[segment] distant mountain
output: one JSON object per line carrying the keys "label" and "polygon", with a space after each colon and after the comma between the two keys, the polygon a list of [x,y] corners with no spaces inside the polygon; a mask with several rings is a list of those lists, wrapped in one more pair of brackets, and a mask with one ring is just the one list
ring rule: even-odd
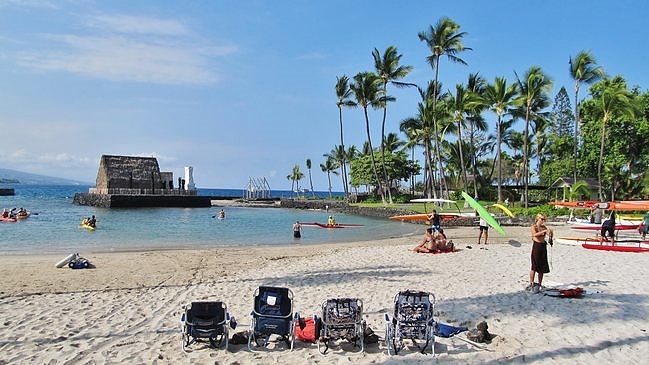
{"label": "distant mountain", "polygon": [[93,185],[92,183],[48,176],[29,173],[8,169],[0,168],[0,184],[9,185],[23,184],[24,185]]}

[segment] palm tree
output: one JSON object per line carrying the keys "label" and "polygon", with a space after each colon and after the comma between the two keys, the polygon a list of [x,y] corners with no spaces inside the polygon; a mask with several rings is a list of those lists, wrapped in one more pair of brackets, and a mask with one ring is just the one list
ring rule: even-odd
{"label": "palm tree", "polygon": [[310,189],[313,197],[315,197],[315,193],[313,187],[311,171],[312,164],[311,159],[307,158],[306,161],[306,166],[308,170],[310,186]]}
{"label": "palm tree", "polygon": [[502,172],[501,149],[503,129],[502,131],[503,116],[510,114],[517,101],[518,95],[517,84],[507,85],[507,80],[502,77],[496,77],[494,83],[487,86],[484,92],[483,99],[485,104],[497,117],[497,150],[496,154],[498,169],[498,203],[502,202]]}
{"label": "palm tree", "polygon": [[292,170],[292,173],[289,175],[287,175],[287,179],[292,181],[292,183],[291,190],[294,191],[299,192],[299,181],[304,178],[304,174],[300,171],[299,165],[295,165]]}
{"label": "palm tree", "polygon": [[[399,63],[402,55],[397,53],[397,48],[393,46],[389,46],[385,51],[382,57],[378,49],[375,48],[372,53],[377,74],[382,82],[382,93],[383,115],[381,131],[381,139],[385,140],[385,125],[387,113],[387,102],[397,100],[387,95],[387,86],[388,82],[397,81],[407,76],[412,69],[412,66],[400,66]],[[387,183],[390,181],[385,164],[385,155],[384,146],[382,143],[381,148],[381,152],[384,179]],[[393,204],[390,186],[388,186],[388,191],[389,203]],[[403,86],[403,84],[395,83],[398,86]]]}
{"label": "palm tree", "polygon": [[539,66],[533,66],[525,72],[523,81],[515,72],[517,80],[520,94],[522,99],[525,116],[525,125],[523,135],[524,140],[523,145],[523,166],[522,171],[523,177],[524,191],[523,195],[524,207],[528,208],[529,163],[529,132],[530,120],[540,116],[536,114],[550,105],[550,99],[548,95],[552,87],[552,80],[545,75]]}
{"label": "palm tree", "polygon": [[[349,107],[354,107],[357,105],[350,99],[351,93],[349,86],[349,78],[345,75],[337,78],[336,86],[335,87],[337,98],[337,105],[339,109],[340,135],[340,144],[344,150],[343,125],[342,109],[344,106]],[[341,162],[342,170],[343,183],[345,199],[348,199],[349,192],[347,179],[348,177],[344,154]]]}
{"label": "palm tree", "polygon": [[336,175],[340,174],[335,170],[338,168],[338,164],[331,158],[327,158],[324,164],[321,163],[320,166],[321,170],[327,174],[328,180],[328,187],[329,197],[331,200],[332,196],[332,190],[331,179],[330,175],[332,172],[335,176]]}
{"label": "palm tree", "polygon": [[466,190],[468,184],[468,180],[466,171],[466,167],[464,159],[463,144],[463,128],[465,124],[466,115],[469,111],[471,107],[471,103],[476,97],[461,84],[456,84],[456,91],[454,95],[449,92],[447,97],[447,101],[452,113],[452,118],[455,123],[457,123],[456,127],[457,137],[457,143],[460,166],[460,174],[463,190]]}
{"label": "palm tree", "polygon": [[[370,150],[373,151],[371,140],[370,128],[368,112],[368,107],[378,108],[381,104],[379,99],[380,93],[379,84],[380,78],[372,72],[361,72],[354,76],[354,82],[349,86],[356,99],[356,104],[363,108],[366,128],[367,140]],[[378,189],[380,193],[383,204],[386,205],[385,193],[383,183],[378,174],[375,161],[374,154],[370,153],[374,177],[378,184]]]}
{"label": "palm tree", "polygon": [[580,85],[583,82],[587,84],[591,84],[604,77],[604,70],[599,66],[597,66],[595,58],[587,51],[580,51],[574,59],[570,57],[570,75],[575,82],[574,88],[575,92],[575,119],[573,155],[573,181],[577,181],[578,138],[579,132],[579,103],[578,96]]}
{"label": "palm tree", "polygon": [[594,100],[598,108],[602,113],[602,123],[601,132],[600,151],[598,163],[598,180],[599,184],[598,193],[600,200],[604,199],[602,188],[602,167],[604,155],[606,128],[607,123],[617,116],[626,116],[633,117],[635,110],[632,101],[632,94],[627,90],[626,85],[623,80],[617,78],[612,80],[604,80],[604,88],[600,95]]}
{"label": "palm tree", "polygon": [[[435,26],[430,25],[428,31],[419,32],[418,36],[421,41],[425,41],[431,51],[431,55],[427,57],[427,61],[431,66],[435,72],[435,78],[434,82],[435,88],[433,95],[438,95],[439,65],[440,57],[444,55],[452,62],[466,65],[467,63],[456,55],[461,52],[472,48],[464,47],[462,40],[467,32],[459,32],[460,26],[448,17],[444,17],[439,20]],[[436,151],[440,169],[440,181],[443,187],[445,183],[441,162],[441,155],[437,146]],[[433,124],[435,132],[436,146],[439,144],[437,125],[437,120],[433,114]],[[433,98],[432,110],[436,110],[436,100]]]}
{"label": "palm tree", "polygon": [[[346,153],[342,146],[340,145],[336,145],[329,153],[323,154],[323,158],[324,156],[328,161],[329,159],[333,160],[336,165],[340,167],[341,171],[341,174],[343,174],[343,164],[345,159],[345,155]],[[344,177],[342,183],[345,184],[345,182]]]}
{"label": "palm tree", "polygon": [[487,123],[481,114],[485,107],[480,101],[481,99],[487,84],[486,80],[478,74],[476,73],[469,75],[466,86],[467,91],[472,95],[467,117],[466,119],[469,123],[469,133],[470,139],[469,144],[470,148],[469,152],[469,156],[471,156],[471,164],[473,178],[474,196],[478,196],[478,189],[477,185],[478,175],[478,167],[477,152],[479,148],[476,136],[479,133],[485,133],[488,129]]}

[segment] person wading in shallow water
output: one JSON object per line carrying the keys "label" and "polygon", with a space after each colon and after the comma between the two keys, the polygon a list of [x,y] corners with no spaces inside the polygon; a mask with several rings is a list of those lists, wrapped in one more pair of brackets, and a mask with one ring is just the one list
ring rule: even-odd
{"label": "person wading in shallow water", "polygon": [[[540,212],[536,217],[536,222],[531,227],[531,234],[533,245],[531,255],[531,268],[529,276],[529,284],[526,289],[534,293],[538,293],[541,289],[542,285],[543,275],[550,272],[547,257],[547,243],[551,245],[553,244],[553,231],[545,226],[546,216]],[[538,274],[538,286],[534,281],[536,274]],[[548,243],[546,240],[546,234],[548,237]]]}
{"label": "person wading in shallow water", "polygon": [[299,221],[296,221],[293,225],[293,237],[296,238],[301,238],[301,225]]}

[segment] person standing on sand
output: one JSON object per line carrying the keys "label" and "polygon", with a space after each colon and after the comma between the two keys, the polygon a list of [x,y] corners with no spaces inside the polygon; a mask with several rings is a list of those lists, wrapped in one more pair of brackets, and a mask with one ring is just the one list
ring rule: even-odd
{"label": "person standing on sand", "polygon": [[[543,275],[550,272],[547,257],[547,243],[545,239],[546,235],[548,235],[549,243],[552,247],[553,231],[545,226],[546,216],[541,213],[537,214],[535,223],[531,227],[531,233],[533,244],[531,256],[531,269],[529,275],[529,284],[526,288],[526,290],[538,293],[542,286]],[[534,283],[535,274],[538,274],[538,285]]]}
{"label": "person standing on sand", "polygon": [[299,221],[296,221],[293,225],[293,237],[297,239],[301,238],[301,225]]}
{"label": "person standing on sand", "polygon": [[[489,227],[487,222],[480,215],[479,224],[479,233],[478,240],[477,244],[479,245],[481,242],[481,238],[484,232],[484,244],[487,245],[488,235],[488,229]],[[476,209],[475,214],[479,216],[479,214]]]}

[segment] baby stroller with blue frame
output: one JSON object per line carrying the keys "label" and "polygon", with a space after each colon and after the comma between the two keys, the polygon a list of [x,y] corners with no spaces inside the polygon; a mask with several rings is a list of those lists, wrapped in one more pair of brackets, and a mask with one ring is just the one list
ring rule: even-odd
{"label": "baby stroller with blue frame", "polygon": [[385,313],[386,327],[386,345],[389,355],[396,354],[404,348],[404,341],[408,340],[419,349],[421,353],[425,353],[427,347],[430,343],[433,356],[435,354],[434,347],[435,338],[434,337],[435,321],[433,315],[434,311],[435,299],[433,294],[428,292],[407,290],[399,292],[395,297],[393,320],[390,320],[389,314]]}
{"label": "baby stroller with blue frame", "polygon": [[231,320],[225,303],[218,301],[196,301],[188,304],[183,307],[184,310],[181,317],[182,337],[182,348],[184,352],[188,351],[190,345],[201,340],[207,339],[213,348],[219,348],[223,342],[226,351],[228,347],[228,335],[229,331],[228,327],[235,328],[236,324],[234,318]]}
{"label": "baby stroller with blue frame", "polygon": [[279,287],[261,286],[255,291],[254,300],[254,307],[251,313],[252,320],[248,342],[248,347],[250,351],[254,351],[253,346],[267,348],[272,335],[279,336],[279,341],[284,341],[292,351],[295,338],[295,324],[297,317],[297,312],[294,316],[292,307],[293,295],[291,289]]}
{"label": "baby stroller with blue frame", "polygon": [[365,322],[362,318],[363,314],[363,303],[361,299],[355,298],[330,298],[322,303],[322,316],[319,321],[321,327],[320,331],[320,335],[317,342],[319,352],[323,354],[339,340],[345,340],[353,344],[354,347],[359,347],[359,352],[364,352],[364,338]]}

